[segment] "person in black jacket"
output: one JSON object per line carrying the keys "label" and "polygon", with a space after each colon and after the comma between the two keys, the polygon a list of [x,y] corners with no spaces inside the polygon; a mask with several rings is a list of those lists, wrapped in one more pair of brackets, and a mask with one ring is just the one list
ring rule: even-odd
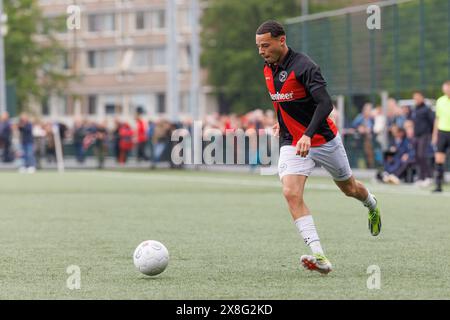
{"label": "person in black jacket", "polygon": [[30,173],[34,173],[36,164],[34,154],[34,149],[33,126],[26,113],[22,113],[19,120],[18,127],[20,134],[20,138],[22,147],[23,157],[22,155],[23,161],[23,165],[20,169],[21,172],[24,172],[25,170]]}
{"label": "person in black jacket", "polygon": [[78,119],[77,119],[74,124],[73,139],[73,143],[75,150],[75,154],[77,162],[81,164],[84,163],[85,159],[85,151],[83,147],[83,142],[87,134],[86,129],[87,129],[84,122]]}
{"label": "person in black jacket", "polygon": [[416,161],[419,171],[419,179],[416,183],[421,186],[429,186],[432,182],[432,170],[428,155],[431,144],[431,137],[433,130],[434,121],[435,117],[433,112],[429,106],[425,104],[425,100],[424,95],[418,91],[413,93],[413,98],[415,102],[415,110],[413,115],[414,127],[414,133],[416,140],[415,149]]}
{"label": "person in black jacket", "polygon": [[0,123],[0,143],[3,147],[3,153],[2,158],[3,162],[10,162],[14,159],[11,155],[12,137],[12,126],[10,121],[8,112],[4,112],[1,116]]}

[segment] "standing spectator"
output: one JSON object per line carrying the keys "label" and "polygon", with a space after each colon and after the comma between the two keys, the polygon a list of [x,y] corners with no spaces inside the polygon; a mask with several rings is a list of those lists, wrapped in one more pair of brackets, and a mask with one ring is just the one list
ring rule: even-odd
{"label": "standing spectator", "polygon": [[147,161],[149,160],[145,152],[147,140],[148,139],[147,134],[147,130],[148,130],[146,121],[142,118],[143,110],[140,106],[138,109],[137,107],[136,118],[136,131],[137,153],[137,158],[138,162],[142,160]]}
{"label": "standing spectator", "polygon": [[386,122],[388,130],[388,145],[392,145],[395,144],[394,138],[394,134],[391,129],[394,127],[399,127],[399,128],[403,127],[403,122],[404,124],[405,119],[402,115],[402,113],[401,109],[398,105],[396,100],[392,98],[388,98],[387,109],[387,117]]}
{"label": "standing spectator", "polygon": [[36,119],[33,125],[33,129],[34,149],[36,162],[36,166],[37,170],[42,168],[41,160],[42,158],[45,154],[45,142],[46,132],[40,120]]}
{"label": "standing spectator", "polygon": [[20,134],[20,139],[22,148],[23,156],[23,165],[20,169],[21,173],[26,171],[29,173],[35,173],[35,160],[34,153],[33,134],[32,132],[33,128],[32,124],[29,119],[27,114],[21,113],[18,126]]}
{"label": "standing spectator", "polygon": [[12,128],[11,123],[9,119],[9,114],[8,112],[4,112],[1,116],[0,123],[0,143],[3,147],[3,153],[2,158],[3,162],[11,162],[13,159],[11,152],[12,138]]}
{"label": "standing spectator", "polygon": [[432,183],[432,169],[429,162],[428,155],[428,150],[431,143],[431,137],[433,130],[434,118],[434,114],[428,105],[425,104],[424,95],[418,91],[413,94],[413,98],[415,103],[415,109],[413,114],[414,130],[414,135],[416,139],[415,143],[416,157],[416,161],[419,171],[419,180],[417,181],[417,185],[427,187]]}
{"label": "standing spectator", "polygon": [[114,154],[116,161],[116,162],[120,162],[120,133],[119,133],[121,125],[121,122],[119,118],[116,118],[115,121],[115,126],[113,132],[113,139],[112,137],[113,143],[112,141],[113,145]]}
{"label": "standing spectator", "polygon": [[103,169],[104,167],[105,156],[107,152],[107,137],[108,135],[106,127],[106,122],[105,124],[104,122],[97,125],[95,136],[95,153],[97,157],[98,163],[98,169]]}
{"label": "standing spectator", "polygon": [[153,162],[154,154],[154,149],[153,138],[155,130],[155,122],[154,122],[150,120],[148,123],[147,135],[147,139],[149,147],[150,153],[149,159]]}
{"label": "standing spectator", "polygon": [[133,135],[134,135],[133,131],[131,127],[128,123],[124,122],[120,125],[119,133],[120,139],[119,146],[120,150],[119,163],[121,164],[125,164],[127,160],[129,152],[133,149]]}
{"label": "standing spectator", "polygon": [[57,123],[60,136],[61,145],[62,144],[63,144],[66,138],[68,129],[67,125],[61,122],[59,122]]}
{"label": "standing spectator", "polygon": [[444,181],[444,175],[445,169],[444,167],[446,159],[446,153],[450,147],[450,80],[444,83],[442,89],[444,95],[437,100],[436,105],[436,117],[432,140],[437,147],[437,151],[435,155],[436,173],[436,187],[432,192],[442,192],[442,185]]}
{"label": "standing spectator", "polygon": [[83,141],[83,150],[84,154],[86,154],[91,146],[95,144],[96,139],[97,125],[95,122],[92,121],[85,124],[85,135]]}
{"label": "standing spectator", "polygon": [[81,120],[77,119],[75,122],[74,127],[73,138],[73,142],[75,150],[76,159],[78,163],[83,164],[85,160],[85,154],[83,145],[83,141],[86,135],[86,129],[85,125]]}
{"label": "standing spectator", "polygon": [[55,143],[54,134],[52,128],[52,124],[48,122],[45,126],[46,136],[46,143],[45,148],[46,152],[47,162],[50,163],[54,161],[56,162],[56,154]]}
{"label": "standing spectator", "polygon": [[373,143],[374,141],[374,154],[375,162],[377,163],[377,167],[382,166],[384,161],[383,158],[383,151],[388,149],[388,140],[386,134],[386,118],[380,105],[378,105],[373,111],[372,115],[374,120],[373,132],[374,136]]}
{"label": "standing spectator", "polygon": [[151,166],[152,169],[155,168],[157,163],[163,160],[165,160],[164,157],[166,155],[168,147],[171,142],[171,125],[168,121],[163,119],[159,119],[156,123],[154,135],[153,137],[154,141],[154,149],[153,162]]}
{"label": "standing spectator", "polygon": [[412,120],[413,115],[413,111],[411,107],[412,106],[407,105],[403,105],[400,109],[401,116],[403,117],[403,123],[404,125],[404,121]]}
{"label": "standing spectator", "polygon": [[372,114],[372,106],[370,103],[366,103],[363,107],[362,112],[356,116],[351,126],[356,129],[357,132],[362,139],[363,148],[365,157],[366,163],[367,168],[374,168],[374,154],[373,149],[372,136],[374,121]]}

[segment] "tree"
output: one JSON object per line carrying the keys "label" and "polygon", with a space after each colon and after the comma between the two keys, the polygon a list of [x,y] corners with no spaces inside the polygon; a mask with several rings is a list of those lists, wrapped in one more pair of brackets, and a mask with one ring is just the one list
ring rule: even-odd
{"label": "tree", "polygon": [[[208,70],[208,83],[214,87],[215,93],[219,99],[219,105],[221,113],[234,112],[243,112],[257,108],[270,108],[272,105],[267,91],[262,73],[264,63],[258,53],[255,43],[255,31],[264,20],[274,19],[283,23],[285,18],[300,16],[302,0],[210,0],[202,18],[202,66]],[[325,1],[309,0],[309,13],[336,9],[356,2],[349,0],[331,0]],[[287,43],[294,43],[297,39],[287,38]]]}
{"label": "tree", "polygon": [[209,2],[209,6],[202,18],[202,46],[203,50],[202,59],[202,64],[208,71],[208,81],[213,86],[218,97],[221,112],[243,112],[250,109],[271,107],[271,104],[262,72],[264,61],[259,57],[255,42],[255,31],[263,21],[275,18],[282,23],[285,17],[301,15],[299,0],[217,0]]}
{"label": "tree", "polygon": [[[54,36],[55,32],[63,30],[65,26],[63,19],[44,19],[36,0],[4,0],[4,7],[5,11],[8,16],[8,33],[5,39],[5,48],[6,80],[15,84],[19,110],[27,110],[30,99],[35,99],[38,101],[52,92],[61,91],[66,85],[70,77],[65,74],[61,68],[55,67],[60,64],[61,58],[65,55],[65,51],[57,41]],[[46,40],[43,43],[35,41],[35,37],[38,35]]]}

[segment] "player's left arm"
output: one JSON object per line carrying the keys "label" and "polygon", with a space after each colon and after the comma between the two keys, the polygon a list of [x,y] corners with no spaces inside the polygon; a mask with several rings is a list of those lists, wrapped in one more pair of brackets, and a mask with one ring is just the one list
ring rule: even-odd
{"label": "player's left arm", "polygon": [[305,135],[311,138],[317,130],[320,125],[323,121],[327,119],[327,118],[333,110],[333,107],[330,95],[328,93],[325,86],[317,89],[311,93],[312,96],[317,106],[311,121],[304,134]]}
{"label": "player's left arm", "polygon": [[327,119],[327,118],[333,110],[331,98],[326,88],[326,83],[322,75],[319,67],[311,61],[305,65],[307,66],[299,75],[299,80],[304,84],[305,88],[311,95],[317,106],[310,122],[303,135],[299,140],[297,144],[297,154],[303,157],[307,155],[311,146],[311,139],[323,121]]}

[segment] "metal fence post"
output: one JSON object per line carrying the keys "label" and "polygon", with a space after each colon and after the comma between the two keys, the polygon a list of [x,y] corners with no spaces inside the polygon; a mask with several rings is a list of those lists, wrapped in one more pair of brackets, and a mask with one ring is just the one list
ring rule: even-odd
{"label": "metal fence post", "polygon": [[420,78],[420,82],[421,90],[425,90],[426,88],[426,80],[425,69],[426,65],[425,54],[425,13],[424,4],[423,0],[420,0],[419,11],[420,18],[419,26],[420,40],[419,49],[420,59],[419,57]]}
{"label": "metal fence post", "polygon": [[353,70],[352,65],[352,58],[353,60],[352,53],[352,35],[351,16],[348,12],[346,15],[346,35],[347,43],[346,41],[347,49],[347,90],[350,104],[352,104],[353,99],[352,98],[353,94],[352,81]]}

